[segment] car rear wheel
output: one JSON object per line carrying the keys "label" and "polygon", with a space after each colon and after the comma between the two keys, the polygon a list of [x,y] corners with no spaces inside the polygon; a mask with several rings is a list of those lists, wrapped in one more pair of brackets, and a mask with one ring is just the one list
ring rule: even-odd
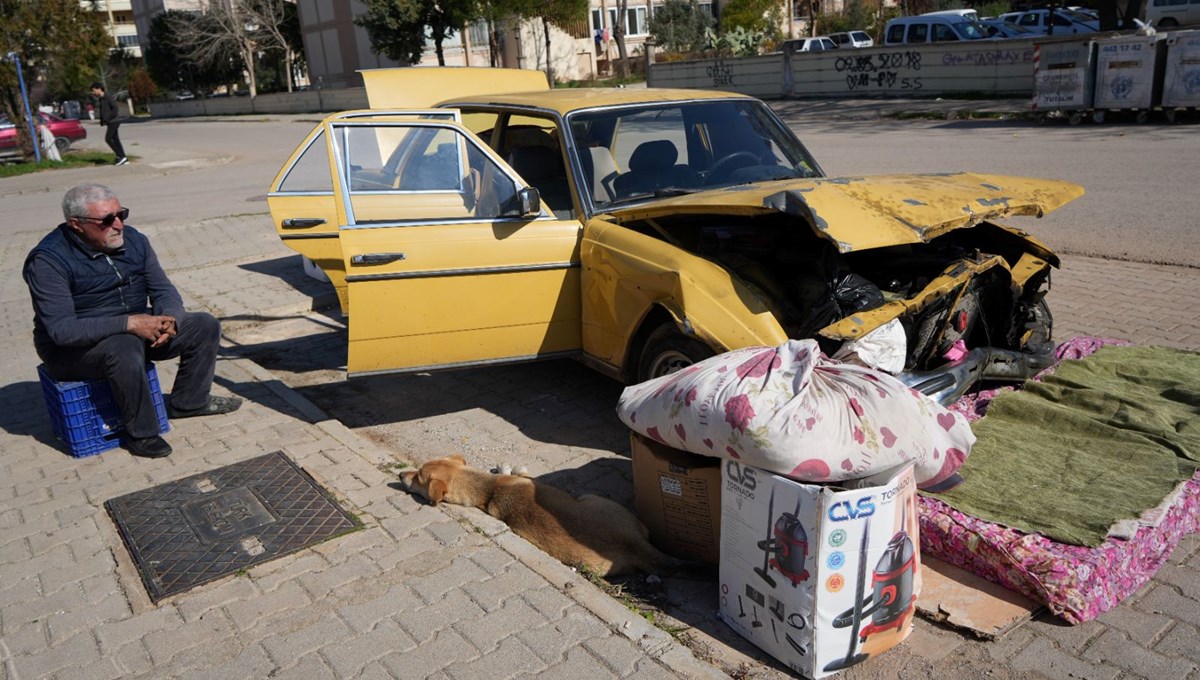
{"label": "car rear wheel", "polygon": [[637,378],[639,382],[671,374],[693,364],[713,356],[714,352],[708,345],[694,338],[683,334],[673,324],[664,324],[653,331],[647,340],[639,360]]}
{"label": "car rear wheel", "polygon": [[71,141],[63,137],[55,137],[54,143],[57,148],[60,152],[65,151],[69,148]]}

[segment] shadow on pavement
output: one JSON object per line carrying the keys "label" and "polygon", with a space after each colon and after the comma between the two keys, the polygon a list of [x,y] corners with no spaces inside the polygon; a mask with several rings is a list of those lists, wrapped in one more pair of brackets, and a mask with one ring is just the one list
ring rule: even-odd
{"label": "shadow on pavement", "polygon": [[274,277],[288,284],[298,291],[314,299],[314,305],[321,304],[336,303],[336,296],[332,284],[326,281],[318,281],[304,273],[301,255],[292,255],[238,265],[239,268],[252,273]]}
{"label": "shadow on pavement", "polygon": [[11,435],[32,437],[39,442],[51,447],[64,456],[70,456],[64,444],[56,439],[45,403],[40,383],[32,381],[10,383],[0,388],[0,403],[19,406],[0,409],[0,428]]}

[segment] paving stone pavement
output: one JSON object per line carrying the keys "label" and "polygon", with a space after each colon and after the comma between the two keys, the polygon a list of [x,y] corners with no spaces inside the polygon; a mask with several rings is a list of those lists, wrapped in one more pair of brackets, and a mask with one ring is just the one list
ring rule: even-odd
{"label": "paving stone pavement", "polygon": [[[494,461],[528,454],[532,472],[549,474],[564,486],[599,489],[628,501],[628,445],[610,412],[619,388],[571,362],[350,383],[339,380],[345,331],[339,319],[310,311],[329,300],[329,290],[302,275],[298,260],[278,242],[264,213],[205,223],[147,229],[190,306],[210,309],[224,319],[228,337],[217,372],[216,393],[241,395],[247,404],[234,415],[175,421],[168,436],[177,452],[166,460],[139,460],[120,450],[74,460],[55,446],[37,382],[28,297],[18,272],[41,230],[20,231],[0,248],[0,336],[6,341],[0,398],[0,679],[209,677],[214,678],[622,678],[789,677],[782,668],[711,626],[716,597],[701,586],[681,621],[696,628],[687,646],[476,510],[426,506],[390,487],[397,463],[464,449],[474,460]],[[280,449],[310,473],[363,521],[362,530],[152,604],[102,503],[113,497]],[[841,674],[847,678],[921,677],[1054,678],[1200,678],[1200,536],[1187,537],[1150,584],[1095,622],[1073,627],[1042,617],[996,641],[984,642],[921,619],[905,645]],[[1190,309],[1200,294],[1200,270],[1066,257],[1052,294],[1059,336],[1104,335],[1195,350],[1200,349],[1200,321]],[[327,401],[356,393],[404,411],[338,419],[327,416]],[[159,365],[164,386],[173,381],[174,361]],[[400,400],[386,400],[379,387],[396,391]]]}

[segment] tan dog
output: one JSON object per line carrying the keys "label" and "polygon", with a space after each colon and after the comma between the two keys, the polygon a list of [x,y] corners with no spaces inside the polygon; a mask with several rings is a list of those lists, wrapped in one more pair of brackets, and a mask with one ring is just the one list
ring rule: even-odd
{"label": "tan dog", "polygon": [[602,576],[617,576],[639,570],[654,574],[666,573],[686,568],[688,563],[663,554],[649,542],[647,529],[630,511],[612,500],[588,494],[577,499],[561,490],[523,476],[490,473],[468,467],[461,455],[426,462],[419,470],[400,473],[400,480],[405,489],[428,500],[436,506],[440,502],[475,507],[504,522],[518,535],[567,565],[581,565]]}

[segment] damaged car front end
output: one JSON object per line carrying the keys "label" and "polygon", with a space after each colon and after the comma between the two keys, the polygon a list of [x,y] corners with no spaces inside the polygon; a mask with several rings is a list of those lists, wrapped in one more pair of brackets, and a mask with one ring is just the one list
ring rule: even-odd
{"label": "damaged car front end", "polygon": [[[894,372],[909,385],[948,405],[981,380],[1024,380],[1053,361],[1052,318],[1045,297],[1058,256],[1027,233],[994,221],[1004,217],[1044,214],[1080,196],[1083,188],[1064,181],[960,173],[841,178],[797,179],[737,186],[662,200],[614,213],[623,227],[664,240],[718,266],[728,274],[747,310],[765,309],[785,338],[817,338],[826,354],[856,359]],[[720,327],[686,311],[687,328],[718,352],[746,342],[724,338]],[[760,339],[766,345],[779,337]]]}

